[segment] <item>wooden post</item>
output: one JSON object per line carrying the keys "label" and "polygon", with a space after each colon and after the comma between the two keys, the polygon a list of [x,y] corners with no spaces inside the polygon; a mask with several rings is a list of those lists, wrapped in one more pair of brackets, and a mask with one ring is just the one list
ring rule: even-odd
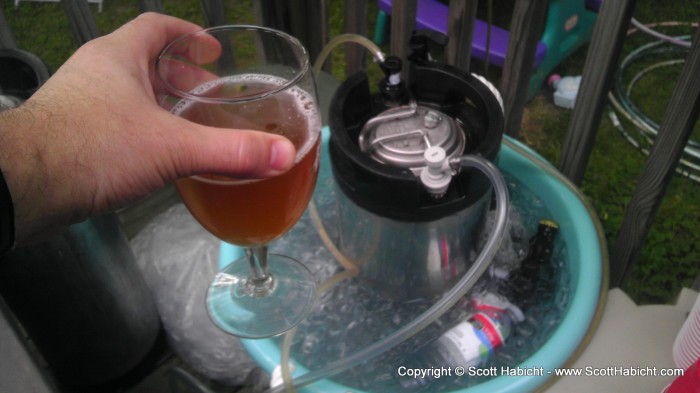
{"label": "wooden post", "polygon": [[138,0],[138,8],[141,13],[148,12],[152,12],[163,13],[163,8],[160,0]]}
{"label": "wooden post", "polygon": [[6,19],[3,11],[0,6],[0,48],[16,48],[17,46],[15,38]]}
{"label": "wooden post", "polygon": [[[417,4],[417,0],[392,0],[392,7],[390,41],[390,53],[404,60],[406,59],[409,53],[409,43],[410,37],[416,26]],[[404,66],[402,70],[402,78],[408,81],[408,67]]]}
{"label": "wooden post", "polygon": [[[364,36],[368,30],[367,15],[367,0],[349,0],[345,2],[344,8],[345,24],[344,29],[345,33],[352,33]],[[346,77],[353,74],[364,68],[364,63],[367,53],[367,49],[355,44],[351,44],[345,46]]]}
{"label": "wooden post", "polygon": [[73,35],[74,41],[77,46],[81,46],[85,43],[99,36],[99,32],[86,0],[61,0]]}
{"label": "wooden post", "polygon": [[328,39],[328,14],[325,0],[289,0],[290,29],[287,31],[300,40],[309,52],[310,59],[313,63],[323,48]]}
{"label": "wooden post", "polygon": [[223,0],[202,0],[201,3],[204,17],[206,25],[210,27],[213,26],[219,26],[227,24],[226,17],[226,9]]}
{"label": "wooden post", "polygon": [[508,48],[504,66],[500,89],[504,103],[505,117],[505,132],[512,137],[518,137],[525,105],[537,47],[541,33],[541,27],[545,22],[548,0],[532,0],[530,1],[516,1],[513,11]]}
{"label": "wooden post", "polygon": [[328,13],[326,0],[261,0],[254,2],[256,17],[259,24],[286,32],[300,40],[309,53],[310,59],[314,61],[328,40],[329,33],[328,24]]}
{"label": "wooden post", "polygon": [[282,9],[286,8],[284,3],[276,0],[259,0],[253,2],[256,18],[256,23],[259,25],[282,30],[284,25],[282,14]]}
{"label": "wooden post", "polygon": [[468,73],[470,68],[471,52],[478,1],[476,0],[454,0],[449,2],[448,21],[448,36],[449,38],[446,50],[446,57],[447,63],[456,67]]}
{"label": "wooden post", "polygon": [[588,162],[600,121],[603,108],[607,101],[606,97],[609,92],[614,73],[618,65],[622,46],[635,4],[635,0],[618,0],[614,1],[603,1],[602,6],[595,24],[583,69],[582,78],[576,102],[565,138],[559,168],[574,184],[580,185]]}
{"label": "wooden post", "polygon": [[700,28],[694,34],[690,52],[675,87],[649,155],[644,164],[643,171],[630,203],[626,210],[621,228],[613,248],[611,262],[611,285],[615,287],[623,284],[636,260],[666,191],[680,158],[694,128],[700,109],[700,64]]}

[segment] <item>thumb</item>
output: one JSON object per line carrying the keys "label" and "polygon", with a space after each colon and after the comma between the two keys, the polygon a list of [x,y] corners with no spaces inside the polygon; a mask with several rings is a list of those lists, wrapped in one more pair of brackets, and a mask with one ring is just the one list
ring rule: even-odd
{"label": "thumb", "polygon": [[198,174],[218,174],[243,179],[256,179],[274,176],[284,173],[292,167],[295,160],[296,150],[293,144],[283,136],[250,130],[227,129],[210,127],[199,125],[183,120],[188,123],[186,126],[177,128],[184,133],[174,164],[178,178]]}

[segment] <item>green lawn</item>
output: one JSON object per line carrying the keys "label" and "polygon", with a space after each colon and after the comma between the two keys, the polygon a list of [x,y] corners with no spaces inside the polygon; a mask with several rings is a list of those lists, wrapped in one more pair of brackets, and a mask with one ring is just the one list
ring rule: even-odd
{"label": "green lawn", "polygon": [[[649,235],[641,256],[625,288],[636,301],[642,303],[671,301],[682,286],[689,286],[700,271],[700,189],[696,183],[677,175],[673,180]],[[630,145],[619,133],[604,114],[586,175],[581,189],[593,204],[604,227],[609,244],[613,244],[619,230],[626,205],[631,197],[644,162],[644,155]],[[12,0],[2,0],[1,5],[20,47],[41,57],[52,71],[56,70],[75,49],[62,6],[58,4],[24,2],[16,9]],[[551,91],[546,88],[527,105],[520,138],[555,164],[559,161],[560,149],[572,112],[552,106]],[[680,68],[670,67],[662,72],[653,74],[639,83],[634,99],[652,117],[660,121],[673,88],[673,82]],[[634,15],[643,22],[666,21],[700,21],[700,0],[678,0],[661,2],[650,0],[639,0]],[[136,0],[105,0],[103,13],[97,13],[97,6],[91,5],[99,30],[104,35],[137,15]],[[204,23],[200,6],[196,0],[163,1],[165,12],[198,23]],[[228,21],[238,23],[255,23],[251,0],[226,3]],[[557,71],[563,75],[580,75],[586,52],[584,47],[564,62]],[[331,4],[331,34],[338,34],[342,25],[341,1],[333,0]],[[505,5],[498,3],[494,20],[509,20],[508,10],[502,10]],[[342,78],[341,53],[334,53],[334,74]],[[639,41],[630,39],[624,48],[627,52],[639,45]],[[375,14],[372,10],[369,14],[371,27]]]}

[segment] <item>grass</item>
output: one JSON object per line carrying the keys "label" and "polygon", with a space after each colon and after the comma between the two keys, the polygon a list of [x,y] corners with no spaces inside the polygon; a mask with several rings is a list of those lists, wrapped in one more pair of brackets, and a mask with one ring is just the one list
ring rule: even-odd
{"label": "grass", "polygon": [[[624,289],[639,303],[671,302],[682,286],[690,286],[700,270],[700,187],[695,183],[680,176],[674,176],[639,258]],[[590,161],[581,189],[594,206],[604,227],[608,243],[612,245],[618,233],[627,204],[633,193],[646,157],[627,142],[612,125],[604,112]],[[16,9],[11,0],[2,0],[0,4],[20,47],[37,55],[54,71],[72,54],[75,49],[62,6],[58,4],[22,2]],[[572,112],[553,106],[549,89],[544,88],[526,107],[521,131],[521,140],[555,164],[559,162],[562,143]],[[672,91],[679,68],[669,68],[641,80],[634,98],[651,117],[660,120]],[[638,0],[634,17],[645,23],[668,20],[689,21],[700,21],[700,0],[679,0],[664,2],[649,0]],[[96,6],[91,7],[100,32],[105,35],[137,15],[136,0],[106,0],[103,13],[97,13]],[[163,4],[166,13],[202,24],[203,19],[200,4],[196,0],[176,1],[164,0]],[[227,3],[227,20],[237,23],[255,23],[251,0]],[[583,48],[565,61],[555,71],[563,75],[577,75],[581,73],[587,48]],[[342,4],[339,0],[331,0],[331,35],[338,35],[343,23]],[[496,6],[494,19],[498,25],[509,19],[508,2]],[[336,51],[332,57],[334,75],[343,79],[342,62],[342,51]],[[633,39],[627,39],[625,54],[640,44]],[[375,11],[369,10],[370,31],[367,36],[372,36]],[[700,134],[696,129],[695,138]]]}
{"label": "grass", "polygon": [[[653,223],[638,261],[632,271],[624,288],[638,303],[671,302],[682,286],[689,287],[700,271],[700,185],[675,174]],[[646,157],[624,139],[608,118],[606,109],[603,114],[593,150],[581,189],[592,203],[603,225],[608,243],[612,247],[620,229],[626,207],[633,194]],[[570,119],[570,112],[553,106],[549,95],[544,91],[528,105],[522,129],[522,139],[554,163],[559,163],[562,142]],[[680,66],[655,71],[637,84],[633,100],[651,117],[660,123],[680,71]],[[660,21],[700,21],[699,1],[682,1],[664,2],[638,1],[635,10],[635,17],[645,23]],[[581,73],[587,47],[563,62],[557,71],[563,75],[576,75]],[[643,43],[651,40],[637,33],[626,40],[622,57]],[[666,32],[670,34],[687,34],[693,30],[686,29]],[[698,141],[699,129],[697,123],[692,138]],[[641,67],[629,69],[628,75],[634,75]],[[624,122],[625,128],[632,131],[632,125]],[[655,63],[657,59],[652,59],[644,65]]]}

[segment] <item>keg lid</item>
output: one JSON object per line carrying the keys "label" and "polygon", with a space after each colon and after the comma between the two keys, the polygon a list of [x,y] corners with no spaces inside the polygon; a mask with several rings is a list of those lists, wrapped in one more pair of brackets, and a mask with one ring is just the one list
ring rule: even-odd
{"label": "keg lid", "polygon": [[367,122],[362,129],[359,136],[359,147],[363,152],[379,162],[403,168],[408,168],[418,175],[421,168],[425,166],[424,153],[429,148],[438,146],[444,149],[448,158],[461,154],[465,147],[465,134],[457,123],[449,116],[438,110],[423,106],[419,106],[413,102],[409,105],[392,108],[381,113]]}

